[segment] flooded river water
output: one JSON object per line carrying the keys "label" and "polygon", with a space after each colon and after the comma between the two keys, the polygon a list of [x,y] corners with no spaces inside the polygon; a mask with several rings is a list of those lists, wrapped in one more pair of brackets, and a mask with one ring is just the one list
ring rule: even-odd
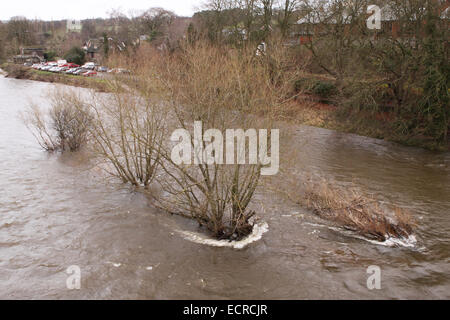
{"label": "flooded river water", "polygon": [[[164,214],[152,208],[144,197],[119,183],[107,181],[79,155],[49,155],[41,150],[18,116],[31,101],[44,103],[46,93],[54,84],[4,78],[0,77],[0,298],[91,299],[327,299],[341,298],[362,299],[414,298],[433,299],[450,298],[450,153],[438,154],[419,149],[404,147],[382,141],[310,127],[298,127],[296,134],[299,141],[304,137],[309,137],[302,145],[305,151],[298,161],[303,170],[332,178],[340,185],[354,183],[385,200],[410,209],[419,224],[416,234],[418,242],[414,248],[380,246],[332,229],[305,210],[287,205],[280,199],[272,198],[260,216],[267,222],[269,229],[262,239],[241,250],[206,246],[185,240],[177,230],[195,230],[195,224],[180,218]],[[81,289],[69,291],[66,286],[66,269],[72,265],[80,266],[81,273]],[[381,290],[368,290],[366,270],[371,264],[381,267]]]}

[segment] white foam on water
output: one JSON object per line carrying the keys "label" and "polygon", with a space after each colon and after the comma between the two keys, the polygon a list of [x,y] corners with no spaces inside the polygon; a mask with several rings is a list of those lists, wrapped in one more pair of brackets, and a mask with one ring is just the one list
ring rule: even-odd
{"label": "white foam on water", "polygon": [[[411,235],[407,238],[399,238],[389,237],[384,241],[380,241],[372,240],[362,236],[356,234],[350,231],[347,231],[341,228],[328,226],[323,226],[331,230],[342,233],[355,238],[366,241],[373,244],[378,245],[389,247],[397,247],[416,248],[417,242],[415,235]],[[321,225],[309,224],[312,225],[319,226]]]}
{"label": "white foam on water", "polygon": [[358,239],[366,241],[373,244],[378,245],[389,247],[396,247],[415,248],[417,243],[417,238],[413,235],[409,235],[409,237],[407,238],[398,238],[390,237],[383,241],[372,240],[362,236],[357,235],[351,232],[346,232],[342,230],[339,230],[339,228],[334,228],[330,227],[330,229],[337,231],[343,232],[350,236],[352,236]]}
{"label": "white foam on water", "polygon": [[193,232],[187,231],[175,230],[179,233],[182,234],[185,239],[196,243],[201,244],[217,247],[229,247],[235,249],[242,249],[250,244],[259,240],[262,238],[263,234],[267,232],[269,228],[267,222],[262,223],[254,225],[252,233],[248,236],[243,239],[238,241],[220,240],[213,239],[201,234]]}
{"label": "white foam on water", "polygon": [[367,241],[374,244],[390,247],[400,247],[413,248],[415,247],[417,243],[417,238],[413,235],[411,235],[407,238],[393,238],[391,237],[382,242],[373,240],[365,239]]}
{"label": "white foam on water", "polygon": [[107,261],[107,263],[112,265],[117,268],[121,266],[122,264],[121,263],[117,263],[109,261]]}

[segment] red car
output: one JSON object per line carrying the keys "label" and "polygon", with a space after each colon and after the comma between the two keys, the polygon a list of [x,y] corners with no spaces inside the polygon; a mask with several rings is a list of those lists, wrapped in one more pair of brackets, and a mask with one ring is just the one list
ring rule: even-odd
{"label": "red car", "polygon": [[86,77],[96,76],[97,74],[97,72],[95,71],[88,71],[82,74],[82,75]]}

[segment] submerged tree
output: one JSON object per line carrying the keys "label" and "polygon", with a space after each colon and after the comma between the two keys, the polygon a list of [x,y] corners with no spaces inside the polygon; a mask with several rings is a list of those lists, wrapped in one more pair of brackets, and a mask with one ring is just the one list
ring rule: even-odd
{"label": "submerged tree", "polygon": [[[252,201],[260,180],[262,172],[266,171],[267,159],[261,155],[262,145],[272,145],[266,140],[276,139],[275,133],[271,134],[275,113],[289,101],[292,94],[292,81],[296,75],[296,68],[283,48],[275,49],[266,56],[256,56],[252,48],[234,50],[228,47],[219,48],[198,41],[194,46],[187,46],[180,52],[169,58],[163,63],[160,78],[168,91],[167,98],[168,106],[176,121],[174,127],[192,133],[194,122],[197,134],[183,136],[183,143],[187,143],[187,150],[192,150],[192,154],[184,149],[181,153],[184,160],[180,162],[174,160],[171,148],[165,150],[161,164],[163,174],[157,179],[165,193],[165,197],[158,199],[158,204],[165,210],[195,219],[218,239],[230,239],[242,238],[251,232],[254,221],[251,220],[255,213],[252,209]],[[242,154],[240,148],[230,149],[230,144],[222,142],[217,130],[225,134],[229,130],[242,133],[241,141],[248,156]],[[265,129],[269,131],[265,137],[260,136],[258,142],[251,134],[252,130]],[[268,151],[276,160],[277,152],[275,148]],[[222,148],[214,146],[226,144],[227,155]],[[284,64],[288,64],[291,68],[284,69]],[[228,161],[230,154],[235,161]],[[231,144],[235,142],[232,135]]]}
{"label": "submerged tree", "polygon": [[23,120],[38,142],[43,149],[50,152],[59,151],[63,152],[66,151],[74,152],[79,150],[87,144],[88,140],[90,127],[92,123],[92,117],[86,106],[75,93],[71,91],[67,92],[56,90],[51,97],[51,107],[44,112],[38,105],[31,105],[29,109],[23,116]]}

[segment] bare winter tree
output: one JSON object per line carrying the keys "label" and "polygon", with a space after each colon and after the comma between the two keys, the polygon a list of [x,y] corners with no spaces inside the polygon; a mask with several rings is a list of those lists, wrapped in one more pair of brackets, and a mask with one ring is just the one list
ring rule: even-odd
{"label": "bare winter tree", "polygon": [[[199,140],[193,132],[194,122],[202,122],[198,133],[225,147],[225,142],[219,143],[225,136],[209,136],[211,129],[217,129],[225,135],[228,130],[242,130],[245,151],[250,152],[257,142],[253,140],[258,129],[269,129],[269,135],[260,139],[270,140],[270,129],[272,129],[274,116],[288,101],[292,93],[292,81],[295,77],[295,65],[289,64],[293,69],[285,68],[286,53],[278,54],[275,49],[270,56],[256,56],[252,48],[237,50],[215,47],[198,42],[193,46],[186,46],[181,52],[162,63],[163,70],[159,76],[168,91],[167,99],[175,122],[172,126],[192,134],[183,137],[183,142],[194,152],[182,151],[182,156],[192,160],[190,163],[174,161],[172,148],[167,148],[162,157],[161,167],[164,173],[157,179],[166,195],[157,199],[157,203],[167,211],[195,219],[204,226],[217,238],[235,239],[248,235],[252,229],[252,218],[254,214],[251,205],[251,201],[257,188],[264,165],[259,161],[249,163],[249,156],[244,156],[247,162],[236,161],[231,164],[225,160],[224,151],[203,140]],[[241,159],[240,149],[236,148],[231,151],[235,159]],[[201,150],[209,150],[207,159]]]}
{"label": "bare winter tree", "polygon": [[295,11],[299,8],[300,0],[278,0],[277,7],[277,20],[281,35],[284,38],[288,37],[292,26],[296,22],[295,17],[296,19]]}

